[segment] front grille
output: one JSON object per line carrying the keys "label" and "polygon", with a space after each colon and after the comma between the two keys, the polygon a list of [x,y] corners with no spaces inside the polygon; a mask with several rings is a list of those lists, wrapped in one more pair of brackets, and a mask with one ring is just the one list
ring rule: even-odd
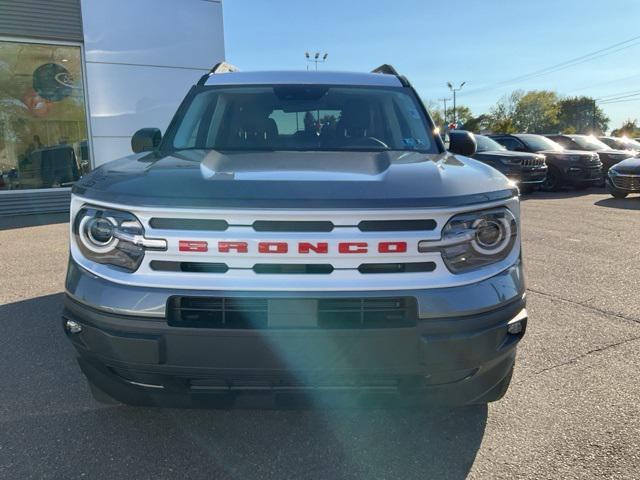
{"label": "front grille", "polygon": [[545,162],[544,158],[525,158],[524,160],[523,158],[521,165],[524,167],[538,167],[542,166],[546,163]]}
{"label": "front grille", "polygon": [[385,220],[361,221],[358,225],[358,230],[365,232],[381,232],[404,231],[431,231],[435,229],[438,223],[432,219],[427,219],[425,220]]}
{"label": "front grille", "polygon": [[[271,298],[231,297],[171,297],[167,304],[167,323],[173,327],[223,329],[257,329],[274,328],[354,329],[363,328],[395,328],[414,326],[417,318],[417,304],[415,299],[410,297],[378,298],[283,299]],[[303,305],[307,318],[296,319],[295,315],[290,318],[287,324],[282,323],[282,312],[290,307],[294,311],[296,303]]]}
{"label": "front grille", "polygon": [[636,175],[632,176],[631,175],[627,176],[615,176],[611,177],[614,185],[616,188],[629,191],[640,191],[640,175]]}

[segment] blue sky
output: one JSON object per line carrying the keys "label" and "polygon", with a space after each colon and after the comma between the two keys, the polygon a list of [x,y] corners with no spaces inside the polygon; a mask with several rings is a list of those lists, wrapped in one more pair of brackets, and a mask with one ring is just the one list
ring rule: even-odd
{"label": "blue sky", "polygon": [[[486,112],[501,96],[515,89],[553,89],[564,95],[588,95],[596,98],[640,89],[640,39],[624,49],[571,68],[493,89],[497,83],[554,65],[640,35],[640,0],[531,0],[444,1],[416,0],[329,0],[321,1],[289,0],[223,0],[227,60],[246,70],[277,69],[306,69],[304,50],[329,52],[328,62],[321,69],[367,71],[382,63],[390,63],[409,78],[423,98],[434,100],[447,96],[446,82],[468,82],[459,96],[459,102],[469,106],[474,114]],[[633,100],[602,106],[611,120],[610,127],[618,127],[626,118],[640,119],[640,95]]]}

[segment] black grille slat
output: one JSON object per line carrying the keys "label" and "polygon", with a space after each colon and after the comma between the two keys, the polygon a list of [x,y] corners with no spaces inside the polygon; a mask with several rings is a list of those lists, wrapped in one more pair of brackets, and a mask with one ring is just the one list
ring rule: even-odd
{"label": "black grille slat", "polygon": [[253,230],[260,232],[331,232],[334,228],[334,224],[329,221],[255,221],[253,224]]}
{"label": "black grille slat", "polygon": [[334,267],[329,264],[254,264],[253,271],[258,274],[310,274],[314,275],[319,274],[330,274],[334,271]]}
{"label": "black grille slat", "polygon": [[425,219],[423,220],[379,220],[361,221],[358,225],[358,230],[365,232],[380,232],[403,231],[430,231],[435,230],[437,223],[434,219]]}
{"label": "black grille slat", "polygon": [[378,263],[362,264],[358,267],[358,271],[362,274],[383,274],[406,273],[431,272],[435,271],[436,265],[434,262],[417,262],[413,263]]}
{"label": "black grille slat", "polygon": [[[167,321],[169,326],[195,328],[252,329],[268,328],[269,301],[277,302],[279,299],[222,297],[171,297],[167,304]],[[413,297],[399,297],[397,298],[343,298],[313,299],[317,304],[317,329],[396,328],[414,326],[417,318],[417,303]],[[310,328],[305,323],[304,328]]]}
{"label": "black grille slat", "polygon": [[171,218],[150,218],[149,225],[155,229],[175,230],[198,231],[226,231],[230,225],[225,220],[211,219],[193,219]]}
{"label": "black grille slat", "polygon": [[191,262],[159,261],[155,260],[150,262],[150,269],[158,271],[176,272],[199,273],[226,273],[230,268],[224,263]]}

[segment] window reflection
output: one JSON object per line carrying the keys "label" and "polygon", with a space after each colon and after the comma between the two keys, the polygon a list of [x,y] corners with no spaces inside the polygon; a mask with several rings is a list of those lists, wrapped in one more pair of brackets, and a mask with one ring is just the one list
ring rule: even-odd
{"label": "window reflection", "polygon": [[0,41],[0,190],[68,187],[89,169],[89,159],[84,91],[80,48],[75,46],[61,46]]}

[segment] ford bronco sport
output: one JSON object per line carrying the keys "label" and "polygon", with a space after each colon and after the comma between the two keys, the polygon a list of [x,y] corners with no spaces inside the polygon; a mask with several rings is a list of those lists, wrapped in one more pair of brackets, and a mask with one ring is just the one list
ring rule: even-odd
{"label": "ford bronco sport", "polygon": [[[140,405],[206,406],[215,401],[260,392],[271,398],[291,394],[318,397],[329,392],[362,398],[361,392],[452,405],[485,403],[502,398],[510,382],[518,344],[525,332],[527,319],[520,249],[519,201],[517,188],[496,170],[480,162],[446,151],[433,123],[410,83],[387,65],[368,73],[295,72],[240,72],[224,64],[215,67],[190,90],[162,138],[159,129],[140,129],[131,140],[135,154],[100,166],[75,184],[71,203],[70,250],[63,321],[65,332],[77,351],[79,363],[97,400]],[[463,137],[452,141],[452,151],[473,155],[475,140]]]}

